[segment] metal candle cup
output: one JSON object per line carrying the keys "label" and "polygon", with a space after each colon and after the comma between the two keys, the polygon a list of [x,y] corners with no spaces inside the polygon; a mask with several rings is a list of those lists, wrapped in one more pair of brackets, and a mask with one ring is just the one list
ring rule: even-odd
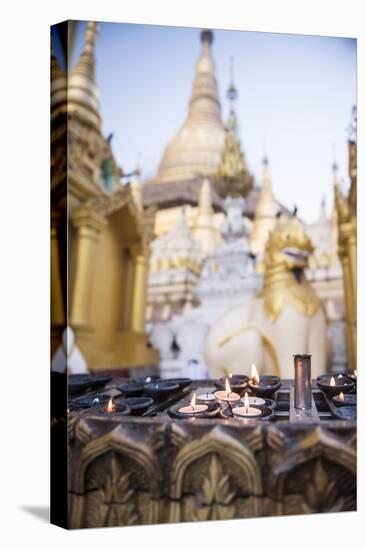
{"label": "metal candle cup", "polygon": [[246,391],[244,398],[244,406],[234,407],[232,410],[234,416],[249,417],[254,417],[261,416],[262,412],[260,409],[254,407],[250,407],[248,394]]}
{"label": "metal candle cup", "polygon": [[231,388],[228,379],[226,379],[225,386],[225,390],[220,390],[215,392],[214,395],[217,401],[219,401],[223,406],[223,404],[227,404],[229,405],[238,402],[240,399],[240,395],[236,393],[231,391]]}
{"label": "metal candle cup", "polygon": [[295,374],[294,378],[295,382],[294,403],[296,409],[307,410],[311,410],[312,406],[311,372],[311,355],[307,354],[296,354],[294,357],[294,364]]}
{"label": "metal candle cup", "polygon": [[215,397],[214,393],[204,393],[197,395],[197,401],[206,402],[211,402],[215,401]]}

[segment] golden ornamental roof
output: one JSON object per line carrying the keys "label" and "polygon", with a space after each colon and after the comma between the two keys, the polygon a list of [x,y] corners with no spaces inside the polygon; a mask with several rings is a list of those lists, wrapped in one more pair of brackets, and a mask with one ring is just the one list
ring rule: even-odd
{"label": "golden ornamental roof", "polygon": [[169,232],[153,240],[151,244],[150,269],[153,271],[163,271],[174,268],[187,268],[199,272],[203,258],[200,244],[194,239],[188,226],[187,220],[184,208],[182,209],[175,224]]}
{"label": "golden ornamental roof", "polygon": [[[244,154],[241,149],[240,142],[237,136],[237,122],[235,112],[231,109],[227,125],[224,147],[220,163],[213,177],[218,194],[222,197],[230,196],[233,197],[241,196],[245,197],[253,187],[253,176],[249,171],[245,159]],[[227,93],[230,94],[233,84]]]}
{"label": "golden ornamental roof", "polygon": [[225,134],[221,116],[221,107],[219,99],[217,82],[215,74],[215,64],[212,56],[211,47],[213,36],[212,31],[206,30],[201,33],[202,50],[196,65],[192,92],[187,116],[183,125],[171,142],[166,146],[154,183],[160,183],[190,179],[199,175],[208,176],[213,174],[219,164],[223,147]]}

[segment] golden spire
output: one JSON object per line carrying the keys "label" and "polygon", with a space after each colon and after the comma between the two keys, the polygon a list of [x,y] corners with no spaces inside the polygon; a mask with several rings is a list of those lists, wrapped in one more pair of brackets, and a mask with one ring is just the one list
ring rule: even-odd
{"label": "golden spire", "polygon": [[246,196],[252,188],[253,184],[253,177],[248,170],[243,152],[241,150],[240,142],[237,136],[237,121],[234,106],[238,93],[232,81],[227,92],[227,97],[230,103],[230,114],[227,122],[224,149],[222,154],[221,161],[213,177],[218,194],[222,197],[232,196],[230,197]]}
{"label": "golden spire", "polygon": [[130,185],[132,197],[138,209],[142,210],[142,194],[140,176],[140,171],[137,167],[132,177]]}
{"label": "golden spire", "polygon": [[193,228],[192,233],[195,239],[199,241],[205,256],[218,244],[219,239],[218,230],[214,222],[214,213],[212,205],[212,195],[210,181],[205,177],[200,189],[199,195],[197,216]]}
{"label": "golden spire", "polygon": [[99,111],[99,92],[96,81],[95,72],[95,57],[94,53],[98,31],[98,23],[94,22],[88,22],[85,32],[84,49],[80,56],[76,65],[72,70],[69,80],[68,95],[68,109],[69,113],[77,112],[90,123],[100,129],[101,121]]}
{"label": "golden spire", "polygon": [[260,193],[259,199],[255,211],[255,218],[261,219],[264,218],[276,218],[277,213],[279,209],[278,204],[273,195],[271,184],[271,180],[269,170],[269,162],[266,156],[263,160],[263,172],[262,189]]}
{"label": "golden spire", "polygon": [[262,188],[260,192],[259,199],[256,206],[251,235],[250,236],[250,244],[253,253],[257,255],[263,255],[268,235],[275,225],[276,223],[276,217],[279,210],[279,206],[273,195],[271,187],[271,181],[269,171],[269,163],[266,156],[263,160],[263,179]]}
{"label": "golden spire", "polygon": [[187,117],[182,127],[174,138],[167,146],[164,152],[155,181],[160,183],[190,179],[199,175],[207,176],[212,175],[219,163],[224,141],[224,130],[221,118],[221,108],[219,99],[217,82],[215,74],[215,66],[211,51],[211,45],[213,41],[213,33],[209,30],[204,30],[201,34],[202,51],[196,65],[194,82]]}

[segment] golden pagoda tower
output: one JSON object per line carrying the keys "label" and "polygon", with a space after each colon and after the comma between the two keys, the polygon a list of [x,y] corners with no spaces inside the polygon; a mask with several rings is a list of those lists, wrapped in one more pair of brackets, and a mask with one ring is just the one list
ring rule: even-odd
{"label": "golden pagoda tower", "polygon": [[[164,150],[157,174],[154,178],[145,182],[142,189],[144,206],[155,205],[158,209],[155,226],[155,232],[157,236],[167,233],[174,225],[180,213],[182,206],[184,206],[189,226],[192,231],[198,214],[197,210],[201,186],[205,178],[212,176],[220,162],[225,136],[225,131],[221,116],[221,108],[216,77],[215,65],[212,53],[213,33],[209,30],[203,30],[200,35],[201,51],[195,67],[195,72],[187,116],[182,126]],[[220,199],[212,189],[212,203],[216,226],[218,226],[222,216],[222,208]]]}
{"label": "golden pagoda tower", "polygon": [[[109,140],[102,135],[99,107],[99,92],[96,80],[95,61],[95,48],[99,24],[90,21],[86,26],[83,50],[75,66],[65,75],[58,65],[55,58],[51,56],[51,140],[52,148],[51,171],[51,188],[52,208],[51,242],[52,354],[60,340],[61,321],[70,326],[75,336],[75,341],[91,370],[112,369],[153,365],[157,363],[157,354],[147,346],[147,336],[145,332],[146,289],[150,241],[153,235],[154,213],[152,209],[143,212],[136,202],[136,182],[122,186],[120,182],[122,171],[116,164]],[[67,317],[65,310],[67,302],[68,306]]]}
{"label": "golden pagoda tower", "polygon": [[350,370],[357,370],[357,152],[356,129],[357,121],[356,106],[353,109],[353,120],[350,126],[350,136],[348,141],[349,163],[349,177],[351,182],[348,195],[343,195],[338,180],[334,184],[335,202],[337,211],[338,231],[338,254],[342,263],[345,301],[346,309],[346,328],[347,350],[349,365]]}
{"label": "golden pagoda tower", "polygon": [[252,252],[257,256],[257,261],[256,265],[259,272],[263,272],[263,257],[266,243],[269,233],[275,227],[277,214],[280,210],[280,206],[274,197],[271,186],[271,180],[269,170],[269,163],[267,157],[264,157],[263,162],[263,174],[262,187],[255,210],[254,220],[252,226],[251,234],[249,239]]}
{"label": "golden pagoda tower", "polygon": [[212,55],[211,47],[213,40],[213,32],[205,29],[201,34],[202,51],[196,65],[192,92],[187,117],[182,127],[165,149],[155,181],[159,183],[191,179],[198,175],[209,176],[214,172],[220,160],[224,137],[224,129],[221,118],[221,109],[218,92],[218,87],[215,72],[215,65]]}

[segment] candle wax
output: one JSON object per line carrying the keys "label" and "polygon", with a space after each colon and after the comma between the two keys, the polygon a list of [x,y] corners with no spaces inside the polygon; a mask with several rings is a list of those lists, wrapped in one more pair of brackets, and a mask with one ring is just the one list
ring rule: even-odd
{"label": "candle wax", "polygon": [[234,392],[230,392],[229,395],[225,390],[221,390],[216,392],[215,393],[214,395],[217,400],[231,403],[232,402],[236,402],[240,400],[240,395]]}
{"label": "candle wax", "polygon": [[247,407],[244,406],[240,407],[236,407],[232,409],[233,414],[238,416],[249,417],[253,417],[260,416],[261,414],[261,410],[254,407]]}
{"label": "candle wax", "polygon": [[197,404],[192,407],[191,405],[188,405],[179,409],[178,412],[182,414],[195,414],[205,412],[208,408],[208,406],[203,404]]}

